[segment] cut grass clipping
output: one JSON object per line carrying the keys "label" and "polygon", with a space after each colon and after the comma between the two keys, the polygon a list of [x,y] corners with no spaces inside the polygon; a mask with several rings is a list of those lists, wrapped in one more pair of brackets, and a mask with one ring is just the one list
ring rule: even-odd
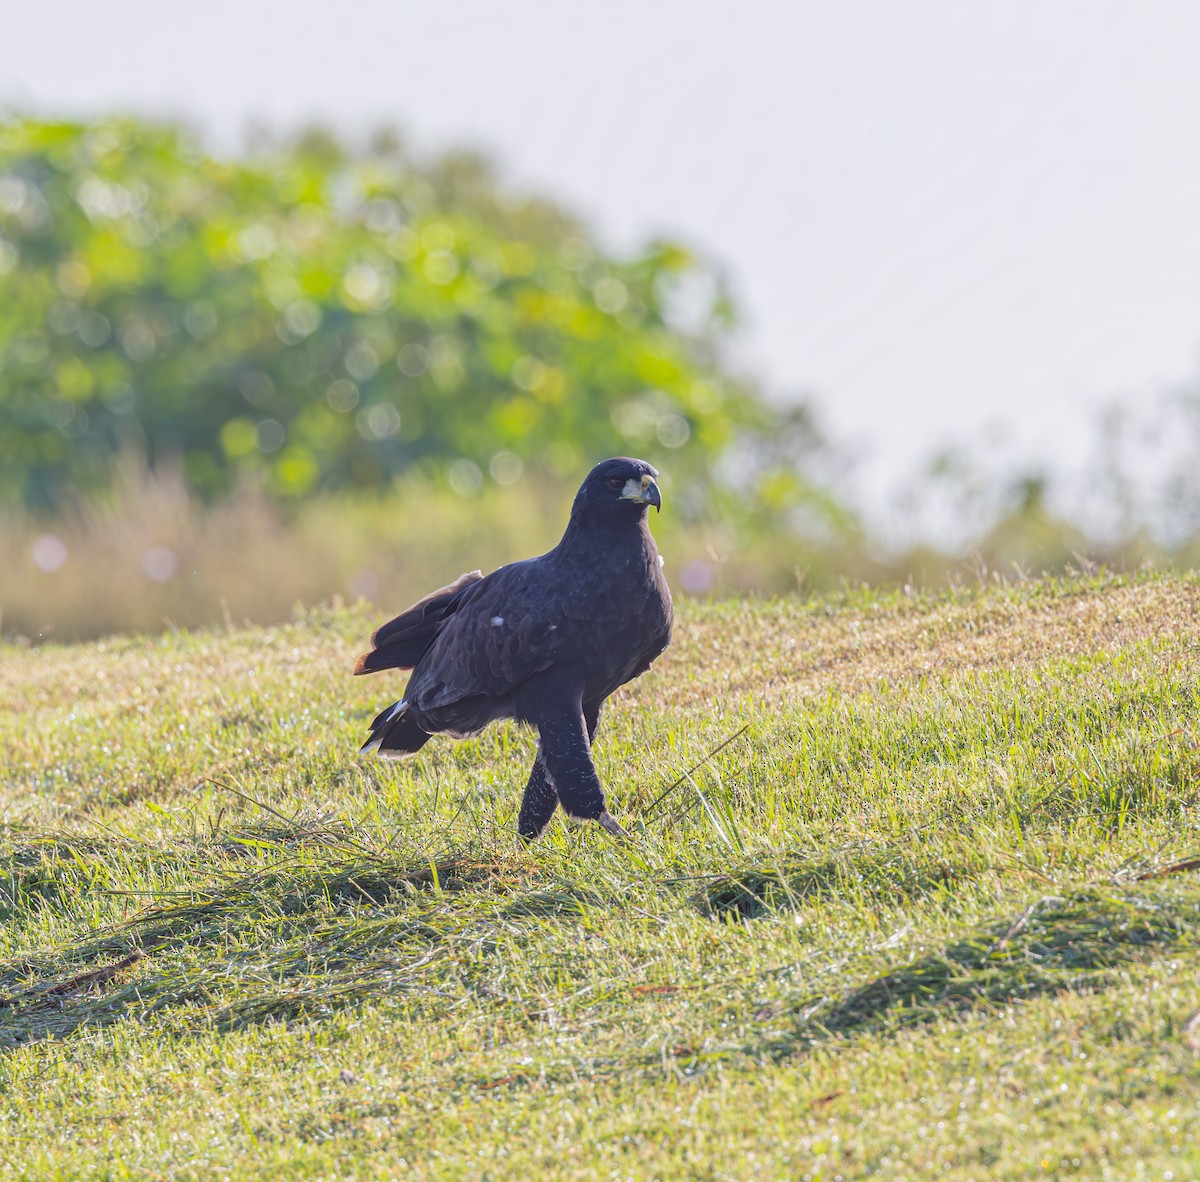
{"label": "cut grass clipping", "polygon": [[355,759],[356,740],[390,686],[345,675],[369,619],[356,609],[305,613],[288,626],[2,652],[0,689],[4,824],[0,871],[0,1157],[9,1173],[41,1177],[634,1177],[1187,1177],[1199,1171],[1197,938],[1200,925],[1196,652],[1200,587],[1192,578],[1148,576],[1000,587],[933,598],[862,594],[831,601],[688,605],[670,657],[615,700],[598,738],[596,758],[633,845],[559,823],[529,851],[512,834],[533,738],[502,727],[464,744],[439,743],[402,765]]}

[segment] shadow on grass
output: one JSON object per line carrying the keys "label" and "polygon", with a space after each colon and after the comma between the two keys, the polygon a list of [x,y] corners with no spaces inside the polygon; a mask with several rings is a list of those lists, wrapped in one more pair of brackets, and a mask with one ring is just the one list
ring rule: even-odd
{"label": "shadow on grass", "polygon": [[691,899],[700,912],[712,918],[738,917],[753,919],[796,908],[809,901],[851,896],[866,904],[884,904],[902,898],[918,899],[948,891],[990,869],[982,855],[974,864],[917,858],[902,849],[850,848],[820,860],[785,858],[772,867],[748,867],[716,877]]}
{"label": "shadow on grass", "polygon": [[[390,853],[373,856],[335,844],[320,846],[311,826],[304,840],[270,843],[262,832],[238,840],[274,851],[269,857],[215,856],[222,843],[159,855],[162,864],[207,866],[206,882],[193,888],[158,892],[130,920],[0,965],[0,1046],[14,1046],[125,1020],[155,1024],[168,1031],[233,1030],[257,1024],[314,1020],[366,1002],[399,1008],[407,1021],[441,1018],[462,1001],[533,1022],[527,985],[507,985],[505,977],[551,921],[609,915],[615,900],[599,886],[538,877],[545,872],[523,860],[457,854],[431,859]],[[1166,954],[1194,951],[1200,941],[1200,890],[1179,880],[1041,896],[1018,914],[983,925],[943,948],[890,970],[849,991],[782,1001],[770,1017],[789,1023],[785,1033],[729,1052],[783,1058],[829,1040],[935,1021],[952,1013],[982,1010],[1058,992],[1103,990],[1116,980],[1115,970]],[[827,859],[723,875],[690,900],[708,914],[753,915],[808,899],[858,892],[866,901],[947,891],[982,872],[966,855],[956,867],[881,848],[859,849]],[[48,907],[90,914],[68,864],[83,866],[77,847],[15,851],[9,869],[24,885],[14,894],[27,915]],[[637,1055],[613,1064],[613,1071],[657,1068]],[[103,847],[89,852],[103,863]]]}
{"label": "shadow on grass", "polygon": [[[558,883],[553,890],[529,889],[534,867],[493,859],[457,855],[408,864],[363,856],[332,861],[327,849],[321,866],[308,858],[276,860],[212,885],[155,894],[153,902],[130,920],[45,953],[0,964],[0,1048],[69,1035],[84,1026],[101,1026],[123,1019],[166,1021],[172,1015],[186,1026],[231,1030],[254,1024],[322,1017],[349,1005],[391,997],[408,1006],[442,1008],[465,994],[493,995],[501,937],[509,943],[529,936],[507,922],[512,918],[584,915],[603,900],[588,890]],[[437,963],[447,954],[468,947],[471,955],[449,970]],[[58,882],[42,851],[22,859]],[[33,904],[27,888],[21,895],[27,907],[60,902],[58,890]]]}
{"label": "shadow on grass", "polygon": [[783,1056],[829,1038],[930,1023],[954,1013],[993,1008],[1066,991],[1094,992],[1114,984],[1116,969],[1143,963],[1162,953],[1194,952],[1199,946],[1200,898],[1193,894],[1091,890],[1038,898],[1013,919],[988,925],[939,951],[892,970],[841,997],[811,999],[785,1042],[772,1049]]}

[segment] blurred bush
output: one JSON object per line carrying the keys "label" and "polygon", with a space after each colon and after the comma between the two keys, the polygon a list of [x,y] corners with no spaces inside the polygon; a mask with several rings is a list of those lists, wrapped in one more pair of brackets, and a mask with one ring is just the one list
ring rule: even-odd
{"label": "blurred bush", "polygon": [[[340,597],[377,603],[381,615],[392,614],[468,568],[488,569],[552,546],[562,531],[572,487],[529,474],[467,497],[413,474],[385,497],[369,493],[316,494],[285,508],[258,489],[243,488],[213,504],[201,501],[175,472],[146,473],[130,465],[104,497],[80,501],[52,520],[17,507],[0,511],[0,635],[62,640],[228,622],[272,623],[288,617],[294,608]],[[780,530],[734,528],[728,521],[688,522],[673,511],[677,485],[664,471],[666,509],[652,523],[675,595],[833,592],[862,583],[898,585],[912,590],[1022,578],[1072,568],[1090,571],[1096,562],[1127,570],[1148,561],[1194,565],[1200,553],[1197,542],[1169,551],[1145,536],[1098,548],[1068,521],[1055,517],[1032,495],[1015,504],[963,553],[922,546],[891,553],[852,532],[833,533],[822,540]]]}
{"label": "blurred bush", "polygon": [[[278,503],[332,490],[386,489],[412,471],[463,494],[515,482],[527,467],[577,480],[594,459],[616,453],[665,455],[688,491],[675,508],[696,518],[710,510],[724,471],[734,512],[754,504],[773,518],[806,504],[807,514],[843,511],[807,480],[781,440],[802,436],[721,366],[716,345],[731,313],[721,285],[683,248],[661,241],[624,260],[604,252],[581,225],[552,204],[506,193],[479,158],[457,154],[419,165],[388,135],[360,153],[317,131],[235,160],[215,160],[183,129],[122,119],[73,124],[17,118],[0,127],[0,503],[60,511],[77,494],[107,494],[120,456],[133,457],[152,471],[177,466],[189,491],[211,502],[247,480]],[[749,460],[735,473],[717,466],[732,448]]]}
{"label": "blurred bush", "polygon": [[[309,605],[336,597],[373,600],[388,615],[476,565],[486,570],[551,547],[561,535],[574,486],[526,473],[515,482],[466,497],[416,476],[404,478],[388,498],[369,493],[316,494],[284,509],[261,491],[244,487],[214,504],[203,503],[172,473],[145,474],[130,466],[107,496],[79,502],[69,511],[50,520],[21,509],[0,510],[0,631],[6,636],[63,640],[233,621],[269,623],[287,618],[297,604]],[[666,510],[652,522],[676,595],[796,589],[800,577],[813,586],[827,586],[854,565],[855,553],[810,545],[764,531],[737,531],[727,523],[686,523],[673,510],[678,484],[664,471]]]}
{"label": "blurred bush", "polygon": [[[807,407],[773,407],[722,361],[723,338],[735,319],[719,278],[679,245],[656,241],[631,257],[616,257],[559,207],[504,190],[480,158],[459,154],[417,162],[389,135],[358,151],[318,131],[260,147],[242,159],[214,160],[184,128],[120,119],[65,124],[18,118],[0,124],[0,555],[0,632],[65,638],[227,619],[269,621],[330,594],[372,598],[391,611],[476,564],[487,568],[554,543],[574,488],[592,461],[616,453],[642,454],[662,466],[669,510],[655,524],[675,590],[691,594],[828,588],[859,581],[921,585],[1030,574],[1086,563],[1194,562],[1200,554],[1200,399],[1190,394],[1157,408],[1140,428],[1111,417],[1072,509],[1045,495],[1055,473],[1017,472],[965,450],[937,460],[895,504],[917,540],[901,546],[868,536],[844,499],[849,458],[821,436]],[[1135,442],[1145,437],[1157,448],[1148,484]]]}

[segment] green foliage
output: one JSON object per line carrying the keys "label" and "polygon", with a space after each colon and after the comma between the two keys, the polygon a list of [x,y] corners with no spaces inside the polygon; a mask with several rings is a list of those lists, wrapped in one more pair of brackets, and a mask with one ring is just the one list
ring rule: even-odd
{"label": "green foliage", "polygon": [[[284,500],[322,489],[388,487],[399,473],[415,470],[469,494],[490,478],[507,484],[526,466],[572,477],[602,454],[670,452],[675,474],[707,475],[727,448],[776,436],[773,414],[715,361],[714,337],[727,317],[727,300],[684,249],[660,242],[623,261],[606,254],[580,225],[551,205],[503,192],[480,160],[462,155],[419,166],[387,138],[358,154],[317,133],[240,160],[213,160],[185,130],[121,119],[71,125],[20,118],[0,127],[0,503],[55,507],[71,494],[107,489],[117,457],[129,451],[155,466],[180,462],[191,487],[212,498],[248,476]],[[677,328],[671,309],[706,283],[715,294],[694,335]]]}

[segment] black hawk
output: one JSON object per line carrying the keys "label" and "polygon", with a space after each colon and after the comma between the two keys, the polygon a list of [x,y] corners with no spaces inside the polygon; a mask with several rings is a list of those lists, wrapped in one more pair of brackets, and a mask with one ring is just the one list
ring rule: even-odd
{"label": "black hawk", "polygon": [[396,757],[416,752],[437,732],[463,739],[498,719],[512,718],[539,730],[538,752],[525,790],[518,819],[518,833],[528,841],[543,833],[559,803],[570,818],[595,820],[616,836],[626,835],[610,814],[590,750],[605,699],[623,684],[645,672],[671,641],[672,602],[647,517],[648,507],[662,508],[656,468],[639,459],[611,458],[595,466],[574,498],[568,525],[558,545],[544,555],[505,566],[484,577],[477,569],[427,596],[375,632],[371,649],[355,663],[355,675],[393,668],[412,670],[403,698],[377,715],[361,751]]}

